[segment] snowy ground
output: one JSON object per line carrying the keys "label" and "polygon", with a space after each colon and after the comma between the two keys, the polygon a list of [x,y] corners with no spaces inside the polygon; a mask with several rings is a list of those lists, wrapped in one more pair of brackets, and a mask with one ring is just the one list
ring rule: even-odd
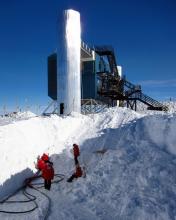
{"label": "snowy ground", "polygon": [[[50,117],[38,117],[29,113],[25,115],[8,120],[4,118],[0,118],[0,153],[2,160],[3,167],[0,177],[0,197],[1,199],[18,188],[22,183],[25,178],[30,176],[36,171],[34,165],[37,155],[47,152],[51,155],[56,173],[61,173],[66,175],[65,179],[61,182],[57,184],[53,184],[50,192],[40,189],[49,196],[51,204],[48,217],[49,220],[115,220],[157,220],[176,220],[176,138],[175,134],[176,126],[176,115],[174,110],[169,111],[169,113],[143,112],[137,113],[125,108],[111,108],[99,114],[86,116],[77,114],[62,118],[55,115]],[[33,213],[15,215],[0,213],[0,219],[11,220],[32,220],[44,219],[49,204],[48,199],[39,193],[29,189],[27,190],[36,194],[39,207]],[[72,183],[67,183],[66,180],[72,172],[74,168],[74,163],[70,149],[73,143],[78,143],[81,149],[80,164],[86,167],[86,178],[80,178]],[[23,205],[6,205],[0,205],[0,210],[25,210],[29,208],[29,204]],[[108,150],[103,154],[97,153],[96,150]],[[21,192],[12,199],[22,198]]]}

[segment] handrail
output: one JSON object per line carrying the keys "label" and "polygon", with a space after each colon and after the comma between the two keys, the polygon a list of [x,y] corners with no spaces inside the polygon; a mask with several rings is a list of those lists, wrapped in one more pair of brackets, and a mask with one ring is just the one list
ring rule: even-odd
{"label": "handrail", "polygon": [[81,48],[85,50],[85,51],[91,55],[92,55],[92,50],[91,49],[85,42],[81,41]]}
{"label": "handrail", "polygon": [[143,102],[149,106],[155,108],[162,108],[163,110],[167,110],[167,106],[164,105],[156,100],[155,100],[152,98],[148,96],[143,93],[142,94],[141,86],[139,85],[135,85],[125,79],[123,79],[124,83],[124,87],[125,86],[131,90],[125,90],[124,92],[125,96],[127,96],[129,98],[133,98],[137,99],[142,102]]}

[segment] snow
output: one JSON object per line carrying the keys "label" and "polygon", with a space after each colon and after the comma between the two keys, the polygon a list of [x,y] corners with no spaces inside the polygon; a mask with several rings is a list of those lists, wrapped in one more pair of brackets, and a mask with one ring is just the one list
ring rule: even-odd
{"label": "snow", "polygon": [[[147,105],[144,104],[138,101],[137,102],[137,110],[140,112],[145,112],[147,114],[158,114],[158,111],[150,111],[152,110],[148,111],[147,109]],[[162,103],[162,104],[168,107],[168,111],[166,112],[171,113],[176,113],[176,102],[174,101],[165,101],[160,103]]]}
{"label": "snow", "polygon": [[38,117],[35,114],[29,111],[25,112],[13,112],[8,114],[4,116],[1,116],[0,119],[0,125],[3,125],[11,123],[16,121],[25,120],[29,119],[33,117]]}
{"label": "snow", "polygon": [[163,104],[168,106],[170,114],[171,113],[176,113],[176,102],[174,101],[170,101],[168,102],[163,102]]}
{"label": "snow", "polygon": [[[25,178],[32,176],[36,171],[34,163],[38,155],[40,155],[44,152],[49,153],[54,164],[55,172],[65,174],[65,178],[62,182],[52,185],[51,191],[41,190],[48,195],[51,201],[51,205],[47,219],[52,220],[111,220],[115,219],[126,220],[130,219],[141,220],[172,220],[176,219],[176,145],[175,147],[176,139],[175,133],[176,127],[176,114],[174,110],[170,110],[169,113],[145,111],[135,112],[129,109],[115,107],[104,110],[104,112],[87,116],[74,113],[66,117],[61,117],[54,115],[48,117],[44,117],[33,115],[28,112],[23,114],[18,117],[6,119],[1,118],[0,125],[0,153],[3,166],[0,177],[0,199],[8,195],[13,192],[21,186]],[[49,206],[49,200],[39,193],[31,189],[27,189],[30,192],[37,195],[37,202],[40,207],[31,213],[14,215],[0,213],[0,219],[10,220],[39,219],[44,219],[46,211]],[[73,173],[74,167],[74,162],[71,150],[73,142],[79,144],[81,153],[79,160],[82,167],[84,166],[86,170],[86,178],[80,178],[68,184],[65,180]],[[15,210],[23,210],[30,209],[31,205],[27,204],[22,206],[13,204],[11,208]],[[0,210],[9,210],[9,204],[0,205]],[[14,198],[22,197],[20,191]]]}

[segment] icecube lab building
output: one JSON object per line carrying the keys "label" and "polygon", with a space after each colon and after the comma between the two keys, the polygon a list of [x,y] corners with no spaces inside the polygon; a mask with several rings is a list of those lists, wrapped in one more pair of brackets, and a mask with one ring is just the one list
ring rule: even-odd
{"label": "icecube lab building", "polygon": [[60,18],[59,23],[58,43],[57,52],[52,54],[48,57],[48,96],[53,100],[44,112],[46,112],[52,106],[54,107],[51,113],[56,113],[62,115],[69,115],[72,111],[85,113],[88,112],[97,112],[105,107],[111,106],[115,106],[126,103],[126,106],[136,110],[137,108],[137,100],[147,105],[149,110],[167,110],[167,107],[146,95],[142,93],[141,86],[132,84],[124,77],[122,77],[122,68],[117,66],[116,59],[113,48],[110,46],[94,46],[91,48],[81,40],[81,33],[80,16],[79,12],[72,10],[66,10]]}
{"label": "icecube lab building", "polygon": [[81,33],[80,16],[79,12],[72,10],[65,10],[63,14],[59,19],[59,25],[58,42],[57,53],[51,54],[48,58],[48,96],[55,101],[55,110],[58,114],[62,114],[67,115],[73,111],[77,112],[81,112],[81,99],[98,99],[97,87],[99,82],[96,72],[106,68],[106,64],[103,60],[95,51],[91,49],[83,42],[81,42]]}

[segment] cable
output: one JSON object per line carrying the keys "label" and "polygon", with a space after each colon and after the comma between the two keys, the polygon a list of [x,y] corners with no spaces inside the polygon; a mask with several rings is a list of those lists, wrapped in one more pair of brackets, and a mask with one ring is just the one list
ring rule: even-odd
{"label": "cable", "polygon": [[[45,193],[39,190],[39,188],[42,188],[43,187],[43,183],[36,183],[34,184],[33,182],[32,188],[39,192],[47,198],[49,203],[46,214],[45,215],[44,220],[47,219],[47,218],[49,215],[51,207],[51,200],[49,196]],[[56,177],[59,177],[59,179],[54,181],[51,182],[53,183],[57,183],[61,182],[64,178],[65,175],[61,174],[55,174]],[[34,187],[34,185],[38,185],[38,187]]]}
{"label": "cable", "polygon": [[[43,188],[43,184],[42,182],[36,183],[31,183],[32,181],[36,179],[41,178],[41,176],[35,176],[30,178],[29,178],[25,180],[25,185],[16,190],[15,193],[14,193],[6,198],[2,201],[1,200],[0,205],[3,204],[21,203],[25,203],[32,202],[34,205],[34,207],[28,210],[22,211],[14,211],[0,210],[0,213],[14,214],[27,213],[31,212],[38,208],[38,205],[36,201],[37,197],[33,195],[28,192],[27,191],[27,187],[31,188],[39,192],[47,198],[49,202],[49,204],[47,212],[45,216],[45,220],[49,212],[51,204],[51,200],[49,196],[43,192],[39,190],[39,188]],[[24,200],[8,201],[8,199],[9,199],[19,192],[19,191],[23,190],[23,194],[27,199],[28,200]],[[55,174],[54,176],[60,179],[53,180],[52,183],[58,183],[62,181],[63,181],[65,175],[61,174]],[[34,187],[37,186],[39,187]]]}

